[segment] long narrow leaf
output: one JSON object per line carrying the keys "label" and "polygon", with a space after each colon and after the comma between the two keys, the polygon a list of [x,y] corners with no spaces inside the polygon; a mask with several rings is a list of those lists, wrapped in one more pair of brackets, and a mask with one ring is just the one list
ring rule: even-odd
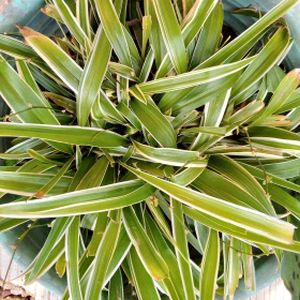
{"label": "long narrow leaf", "polygon": [[254,58],[249,58],[242,61],[235,63],[227,64],[210,68],[193,71],[188,72],[180,75],[167,77],[167,78],[156,79],[148,82],[139,84],[138,87],[143,93],[148,94],[157,93],[161,93],[178,90],[185,89],[214,81],[225,77],[235,73],[246,67]]}
{"label": "long narrow leaf", "polygon": [[173,65],[178,73],[182,73],[186,71],[187,67],[187,55],[183,38],[181,35],[181,31],[172,5],[170,0],[158,1],[160,0],[152,0],[160,27],[168,53]]}
{"label": "long narrow leaf", "polygon": [[116,211],[110,214],[112,217],[104,233],[103,237],[99,246],[96,253],[94,265],[90,276],[85,298],[87,300],[99,299],[99,294],[104,286],[105,280],[105,276],[107,272],[108,268],[113,256],[116,249],[118,238],[120,233],[121,223],[120,218],[121,216],[120,211]]}
{"label": "long narrow leaf", "polygon": [[231,42],[221,49],[214,55],[201,64],[200,64],[198,68],[202,68],[211,66],[216,65],[225,61],[229,62],[233,60],[237,54],[241,57],[245,55],[248,51],[255,43],[258,38],[262,35],[271,24],[275,22],[280,18],[292,7],[299,1],[295,0],[287,0],[280,3],[271,10],[245,31],[235,39]]}
{"label": "long narrow leaf", "polygon": [[134,142],[134,147],[136,151],[144,157],[151,161],[168,165],[174,166],[197,167],[202,168],[206,166],[207,162],[204,157],[200,157],[198,152],[196,151],[181,150],[169,148],[156,148],[144,145],[138,142]]}
{"label": "long narrow leaf", "polygon": [[175,131],[173,127],[169,121],[160,111],[155,104],[149,103],[145,104],[140,101],[135,100],[131,101],[131,106],[135,114],[140,121],[143,125],[161,146],[165,147],[174,148],[176,147],[176,135]]}
{"label": "long narrow leaf", "polygon": [[17,217],[20,218],[25,217],[34,218],[38,217],[43,218],[78,215],[98,212],[121,208],[135,204],[142,201],[153,194],[153,188],[148,185],[144,185],[139,181],[130,181],[108,185],[101,187],[72,192],[46,198],[29,201],[21,201],[0,205],[0,216],[13,218]]}
{"label": "long narrow leaf", "polygon": [[201,263],[201,268],[200,291],[200,299],[215,299],[215,294],[216,284],[218,273],[220,257],[220,241],[218,232],[211,229],[209,233],[208,240],[207,240],[204,254],[203,259]]}
{"label": "long narrow leaf", "polygon": [[166,193],[170,196],[185,204],[186,204],[198,210],[228,223],[237,225],[249,231],[260,235],[264,235],[278,241],[288,244],[292,242],[294,227],[290,224],[273,217],[266,215],[254,210],[244,208],[240,206],[229,203],[221,199],[215,198],[178,185],[158,178],[141,171],[128,166],[125,167],[138,177]]}
{"label": "long narrow leaf", "polygon": [[8,123],[0,122],[0,136],[26,137],[35,138],[39,138],[63,143],[71,145],[86,145],[103,148],[110,147],[118,147],[126,144],[125,138],[113,132],[100,129],[93,128],[89,128],[73,126],[60,126],[50,125],[30,124]]}
{"label": "long narrow leaf", "polygon": [[80,288],[78,264],[79,246],[79,241],[80,217],[75,217],[67,230],[66,234],[65,247],[66,251],[67,273],[68,284],[71,298],[81,300],[83,299],[82,294],[81,288]]}
{"label": "long narrow leaf", "polygon": [[103,28],[110,43],[112,47],[118,56],[121,62],[122,63],[135,69],[136,73],[139,73],[140,57],[133,40],[130,35],[126,34],[126,28],[122,25],[120,21],[116,10],[113,5],[111,0],[105,1],[96,0],[95,2],[99,16],[101,20]]}
{"label": "long narrow leaf", "polygon": [[26,27],[24,27],[20,30],[23,35],[26,41],[52,69],[67,86],[75,92],[77,92],[82,71],[81,67],[54,42],[44,35]]}
{"label": "long narrow leaf", "polygon": [[168,267],[159,253],[154,247],[142,226],[138,220],[136,215],[132,208],[123,209],[123,215],[125,227],[139,256],[149,274],[156,280],[160,281],[168,276],[169,271]]}

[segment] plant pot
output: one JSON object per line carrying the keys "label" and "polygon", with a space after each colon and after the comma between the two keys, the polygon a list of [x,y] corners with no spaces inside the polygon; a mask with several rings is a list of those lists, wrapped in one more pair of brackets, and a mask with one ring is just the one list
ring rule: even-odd
{"label": "plant pot", "polygon": [[10,31],[14,28],[15,24],[24,24],[28,22],[39,10],[39,9],[44,2],[43,0],[34,0],[28,1],[16,0],[11,1],[1,1],[0,8],[0,32],[6,32]]}
{"label": "plant pot", "polygon": [[[52,34],[56,29],[55,22],[43,15],[40,11],[41,6],[44,4],[44,0],[32,0],[28,1],[16,0],[12,0],[8,1],[0,1],[0,32],[10,32],[18,30],[14,25],[26,25],[46,34]],[[14,257],[14,260],[25,269],[32,261],[42,246],[47,235],[47,231],[43,228],[37,228],[30,231],[30,232],[18,247]],[[17,227],[13,230],[0,234],[0,243],[2,247],[6,249],[12,255],[12,246],[16,245],[18,238],[26,228],[26,225]],[[65,281],[58,278],[54,271],[50,270],[41,280],[42,284],[51,290],[59,294],[63,293],[65,286]],[[9,139],[5,138],[1,138],[0,143],[0,151],[2,152],[9,147]],[[2,116],[7,113],[7,108],[4,102],[0,99],[0,115]]]}
{"label": "plant pot", "polygon": [[[285,17],[285,19],[288,24],[294,39],[294,44],[291,49],[286,60],[286,63],[289,68],[295,68],[300,66],[300,22],[299,18],[300,14],[300,4],[297,4]],[[260,9],[262,11],[268,11],[278,3],[282,2],[282,0],[266,0],[262,1],[258,0],[224,0],[224,6],[227,11],[231,11],[235,8],[242,7],[253,6]],[[225,20],[229,26],[233,27],[237,32],[241,32],[251,25],[251,20],[249,17],[245,18],[240,16],[228,13],[226,16]]]}
{"label": "plant pot", "polygon": [[[14,30],[14,24],[25,24],[47,34],[49,34],[56,30],[54,23],[50,20],[42,16],[39,12],[39,8],[43,4],[44,0],[34,0],[28,1],[24,4],[21,0],[8,1],[8,4],[0,4],[0,31],[9,31]],[[241,32],[251,24],[251,19],[235,15],[228,13],[235,7],[247,6],[250,4],[260,7],[263,11],[267,11],[281,0],[267,0],[263,1],[249,0],[224,0],[225,7],[228,12],[225,19],[228,25],[238,32]],[[24,267],[28,266],[40,249],[47,235],[47,229],[43,228],[38,228],[32,230],[28,236],[21,243],[16,252],[15,259]],[[269,285],[280,276],[278,265],[274,257],[270,257],[258,260],[256,277],[257,279],[257,291]],[[300,23],[298,26],[297,13],[300,14],[300,4],[287,15],[286,19],[289,24],[295,39],[294,47],[288,55],[287,64],[289,68],[300,66]],[[60,294],[64,291],[65,281],[58,278],[52,269],[42,279],[42,283],[50,289]],[[11,252],[11,245],[14,245],[26,226],[20,226],[13,230],[0,234],[0,243]],[[246,290],[241,287],[237,292],[235,299],[248,299],[253,293]],[[7,148],[7,139],[1,139],[0,146],[1,152]],[[0,102],[0,107],[1,115],[5,114],[5,106]],[[22,10],[17,8],[22,6]]]}

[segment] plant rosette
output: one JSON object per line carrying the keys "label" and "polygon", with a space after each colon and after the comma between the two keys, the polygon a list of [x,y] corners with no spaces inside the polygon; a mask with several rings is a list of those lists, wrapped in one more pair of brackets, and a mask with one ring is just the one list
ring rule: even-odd
{"label": "plant rosette", "polygon": [[[131,299],[213,299],[217,296],[232,300],[241,281],[249,291],[256,289],[255,263],[271,255],[280,263],[284,253],[300,253],[300,244],[295,236],[296,222],[290,217],[300,218],[297,196],[300,186],[294,179],[298,177],[300,141],[297,129],[300,122],[300,71],[296,69],[286,72],[281,65],[293,43],[289,28],[282,18],[298,1],[294,0],[282,1],[266,14],[254,13],[256,22],[238,36],[233,36],[224,23],[224,9],[219,0],[179,2],[150,0],[133,3],[125,1],[73,1],[53,0],[42,11],[58,23],[62,33],[49,37],[28,27],[19,27],[23,40],[8,34],[0,36],[0,51],[6,55],[0,57],[0,93],[10,110],[0,122],[0,136],[12,138],[8,149],[0,154],[3,164],[0,168],[0,232],[8,232],[17,229],[21,232],[16,248],[35,232],[42,245],[25,272],[27,284],[45,275],[52,266],[67,286],[62,299]],[[249,14],[248,8],[238,13]]]}

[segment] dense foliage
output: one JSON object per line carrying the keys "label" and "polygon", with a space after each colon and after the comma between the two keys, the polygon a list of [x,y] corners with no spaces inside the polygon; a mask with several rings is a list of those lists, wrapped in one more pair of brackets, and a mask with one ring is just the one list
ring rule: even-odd
{"label": "dense foliage", "polygon": [[13,137],[10,148],[0,156],[5,162],[0,168],[0,189],[3,200],[0,206],[0,230],[5,231],[24,224],[30,224],[26,234],[35,226],[52,225],[47,238],[41,250],[26,272],[27,283],[36,280],[54,265],[59,276],[66,274],[68,286],[63,299],[157,299],[213,299],[217,294],[231,300],[242,276],[247,289],[255,289],[255,261],[273,253],[281,262],[283,250],[300,253],[300,243],[293,239],[295,230],[292,217],[300,218],[300,209],[297,197],[300,187],[295,179],[299,176],[300,137],[298,131],[300,120],[300,70],[286,71],[281,64],[292,44],[292,39],[282,16],[298,1],[284,0],[266,15],[253,9],[239,9],[235,13],[256,18],[254,25],[240,35],[234,36],[231,28],[224,25],[224,9],[219,0],[151,0],[137,1],[115,0],[74,1],[52,0],[42,11],[56,20],[61,29],[56,36],[49,37],[25,27],[19,29],[24,39],[8,34],[0,34],[0,51],[5,54],[0,59],[0,93],[10,110],[0,124],[0,137]]}

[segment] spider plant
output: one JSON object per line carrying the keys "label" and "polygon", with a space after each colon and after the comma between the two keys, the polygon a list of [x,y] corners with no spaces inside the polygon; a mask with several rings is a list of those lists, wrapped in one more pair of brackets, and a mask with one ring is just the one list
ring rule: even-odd
{"label": "spider plant", "polygon": [[[4,56],[0,57],[0,93],[10,110],[0,123],[0,137],[13,137],[6,152],[0,154],[4,162],[0,169],[0,190],[3,201],[0,205],[0,230],[4,232],[22,224],[32,227],[48,225],[46,242],[26,272],[26,284],[36,280],[54,266],[60,277],[67,276],[67,286],[62,299],[196,299],[233,298],[241,277],[248,289],[255,290],[255,261],[273,253],[280,263],[285,252],[300,253],[300,243],[294,239],[294,218],[300,218],[298,197],[300,186],[294,179],[299,176],[300,137],[297,131],[300,120],[300,70],[285,71],[280,65],[292,45],[292,37],[282,17],[298,0],[285,0],[265,14],[257,14],[257,22],[240,35],[234,37],[223,23],[224,11],[219,0],[196,0],[92,1],[84,0],[76,1],[52,0],[42,11],[55,20],[62,29],[60,35],[48,37],[27,27],[19,28],[23,39],[10,35],[0,35],[0,49]],[[246,9],[238,12],[245,14],[250,12]]]}

